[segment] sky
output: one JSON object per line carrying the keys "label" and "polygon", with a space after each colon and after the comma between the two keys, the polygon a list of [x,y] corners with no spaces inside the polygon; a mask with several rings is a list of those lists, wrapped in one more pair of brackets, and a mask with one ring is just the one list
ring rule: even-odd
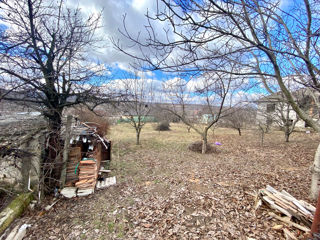
{"label": "sky", "polygon": [[[128,78],[128,77],[133,71],[130,65],[133,61],[133,59],[126,55],[115,49],[110,39],[119,40],[124,47],[132,46],[132,42],[122,35],[120,31],[124,30],[123,20],[125,19],[126,26],[130,33],[137,36],[138,32],[143,40],[146,36],[146,32],[144,27],[147,23],[146,12],[152,15],[156,13],[157,7],[162,8],[158,5],[156,0],[93,0],[89,1],[85,0],[69,0],[67,2],[70,7],[81,7],[79,8],[87,14],[102,11],[103,21],[102,23],[103,27],[98,34],[102,34],[105,40],[103,47],[94,53],[93,58],[106,66],[109,71],[109,80],[115,81],[111,85],[114,90],[114,86],[120,86],[121,80],[118,79]],[[136,72],[137,75],[143,79],[153,79],[153,86],[158,86],[167,81],[174,81],[178,77],[173,74],[165,73],[161,71],[147,72]],[[160,38],[164,37],[164,30],[165,26],[161,22],[157,22],[156,28],[156,32]],[[240,99],[244,97],[244,92],[239,90],[239,92],[232,97],[235,99]],[[129,47],[125,50],[132,52],[131,53],[139,55],[139,50],[133,47]],[[260,93],[255,91],[251,92],[251,97],[257,97]],[[193,78],[187,87],[189,90],[195,80]]]}
{"label": "sky", "polygon": [[[83,12],[90,13],[98,12],[102,10],[103,20],[102,24],[103,28],[99,31],[104,37],[105,41],[103,47],[98,50],[94,55],[98,61],[105,64],[110,68],[111,72],[112,78],[123,78],[126,72],[131,72],[130,63],[132,63],[133,59],[115,49],[110,39],[119,40],[124,47],[132,53],[139,54],[139,50],[134,47],[130,47],[126,48],[126,46],[130,46],[133,44],[119,32],[124,30],[123,21],[125,15],[126,28],[134,35],[140,34],[142,39],[147,35],[144,27],[147,23],[146,13],[148,12],[152,15],[157,12],[157,7],[162,8],[158,5],[156,0],[93,0],[89,1],[85,0],[68,0],[67,2],[69,6],[80,7]],[[163,80],[168,78],[168,74],[165,74],[160,71],[155,72],[149,72],[144,74],[144,76],[155,78],[159,80]],[[156,32],[160,38],[164,34],[163,30],[164,26],[158,21],[156,26]],[[281,7],[284,9],[289,7],[292,0],[281,0]]]}
{"label": "sky", "polygon": [[[160,71],[146,72],[139,71],[139,72],[133,70],[130,65],[133,61],[132,58],[117,50],[112,44],[111,39],[120,42],[125,49],[134,55],[139,55],[140,50],[132,46],[132,42],[119,32],[124,30],[124,26],[123,22],[125,16],[126,27],[131,34],[135,35],[140,34],[142,40],[147,37],[145,27],[147,23],[146,13],[148,12],[152,15],[156,14],[157,8],[163,7],[155,0],[70,0],[66,0],[68,7],[79,7],[84,14],[89,14],[102,12],[102,27],[97,33],[103,37],[104,41],[100,43],[100,47],[89,53],[92,62],[101,64],[106,67],[106,82],[101,83],[105,85],[110,81],[114,81],[113,86],[116,86],[120,79],[131,77],[133,72],[140,78],[154,81],[154,85],[161,85],[161,83],[174,80],[177,76]],[[160,39],[165,37],[163,29],[166,28],[165,23],[159,21],[154,25],[156,33]],[[258,97],[266,92],[259,86],[248,92],[253,97]],[[286,9],[290,4],[290,0],[282,0],[281,6]],[[245,95],[244,92],[239,90],[236,97],[240,98]],[[191,79],[189,88],[197,79]]]}
{"label": "sky", "polygon": [[[116,79],[126,77],[126,73],[130,73],[133,71],[130,65],[132,63],[133,59],[115,49],[110,39],[119,40],[124,47],[128,46],[127,50],[138,55],[138,49],[131,47],[132,43],[119,32],[124,29],[123,25],[124,15],[126,18],[126,26],[132,33],[136,34],[139,32],[144,39],[145,31],[144,27],[148,21],[145,15],[147,12],[154,13],[157,6],[156,1],[150,0],[94,0],[90,1],[84,0],[68,0],[68,5],[80,8],[83,12],[90,13],[98,12],[102,10],[102,28],[99,32],[105,40],[102,47],[97,51],[95,51],[94,56],[98,61],[105,64],[109,68],[111,77]],[[167,78],[167,74],[163,74],[160,70],[155,72],[138,73],[139,76],[150,77],[160,80]],[[158,33],[162,33],[161,23],[159,26]]]}

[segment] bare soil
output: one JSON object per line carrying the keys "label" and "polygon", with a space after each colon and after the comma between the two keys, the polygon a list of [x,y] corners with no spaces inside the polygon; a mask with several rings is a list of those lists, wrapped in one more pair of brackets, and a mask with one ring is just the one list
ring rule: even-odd
{"label": "bare soil", "polygon": [[[33,225],[28,231],[26,239],[246,239],[250,237],[257,239],[284,239],[282,232],[273,230],[272,226],[279,223],[267,216],[269,209],[264,207],[254,210],[254,194],[268,184],[279,190],[284,189],[298,199],[303,199],[313,204],[308,198],[311,175],[309,170],[315,151],[320,139],[317,134],[300,132],[294,133],[289,143],[284,143],[284,133],[275,131],[266,135],[264,146],[261,146],[259,132],[252,130],[245,130],[239,137],[237,131],[228,129],[217,129],[214,136],[210,131],[210,143],[221,142],[222,146],[217,146],[217,153],[202,155],[188,150],[188,145],[200,138],[195,132],[188,133],[187,128],[179,124],[172,124],[172,131],[159,133],[149,124],[142,130],[140,147],[135,145],[135,132],[129,125],[123,124],[112,127],[110,137],[113,143],[112,175],[117,176],[118,184],[105,190],[101,190],[88,197],[67,200],[62,198],[49,212],[40,210],[27,212],[21,220]],[[297,230],[291,229],[298,235]]]}

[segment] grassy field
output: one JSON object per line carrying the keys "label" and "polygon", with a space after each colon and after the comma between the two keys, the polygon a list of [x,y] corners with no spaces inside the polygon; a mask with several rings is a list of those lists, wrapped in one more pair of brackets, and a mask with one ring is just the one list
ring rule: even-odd
{"label": "grassy field", "polygon": [[257,211],[254,210],[254,194],[268,184],[280,190],[284,189],[297,198],[307,200],[310,182],[310,169],[315,151],[320,139],[318,135],[301,132],[293,133],[290,143],[285,143],[283,133],[275,131],[265,136],[265,143],[261,147],[259,132],[254,130],[245,130],[240,137],[236,130],[219,128],[209,134],[209,143],[218,141],[223,144],[217,147],[218,152],[204,155],[188,151],[188,144],[201,139],[194,131],[189,132],[183,124],[171,124],[171,131],[163,132],[154,131],[154,124],[148,124],[142,129],[140,146],[135,145],[135,130],[128,124],[120,124],[112,127],[108,135],[113,144],[112,175],[117,176],[118,185],[97,192],[93,195],[85,198],[59,201],[53,210],[40,217],[31,216],[31,228],[26,239],[245,239],[249,237],[257,239],[284,239],[282,233],[272,229],[273,225],[278,224],[268,217],[268,209],[261,208]]}

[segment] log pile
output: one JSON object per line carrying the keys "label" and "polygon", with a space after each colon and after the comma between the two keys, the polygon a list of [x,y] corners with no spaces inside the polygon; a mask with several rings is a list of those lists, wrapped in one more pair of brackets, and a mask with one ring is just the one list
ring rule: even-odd
{"label": "log pile", "polygon": [[95,188],[96,180],[98,175],[97,164],[95,160],[93,159],[87,159],[89,160],[84,160],[80,161],[79,166],[79,177],[78,175],[79,181],[75,183],[75,186],[79,189],[93,189]]}
{"label": "log pile", "polygon": [[[280,192],[268,185],[265,189],[258,190],[259,191],[256,203],[256,209],[263,203],[281,215],[279,215],[269,211],[269,214],[271,217],[276,219],[289,226],[300,230],[304,232],[309,232],[310,230],[315,212],[315,207],[302,200],[298,200],[291,195],[287,192],[283,190]],[[283,229],[285,236],[288,231],[287,229]]]}

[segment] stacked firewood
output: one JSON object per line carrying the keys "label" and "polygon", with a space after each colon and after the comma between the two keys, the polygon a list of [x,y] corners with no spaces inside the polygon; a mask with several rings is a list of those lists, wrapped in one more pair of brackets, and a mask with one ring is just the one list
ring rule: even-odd
{"label": "stacked firewood", "polygon": [[98,174],[97,165],[95,160],[93,159],[87,159],[89,160],[84,160],[80,161],[78,169],[79,169],[79,177],[78,175],[79,181],[75,183],[75,186],[79,189],[94,189],[95,187],[96,181]]}
{"label": "stacked firewood", "polygon": [[[281,213],[279,215],[269,211],[269,215],[274,218],[291,227],[301,230],[305,232],[309,232],[310,230],[315,212],[315,207],[302,200],[298,200],[291,195],[287,192],[283,190],[280,192],[268,185],[265,189],[259,190],[258,197],[256,203],[256,210],[263,202],[272,209],[276,210],[277,213]],[[287,229],[283,229],[285,233],[289,231]]]}

